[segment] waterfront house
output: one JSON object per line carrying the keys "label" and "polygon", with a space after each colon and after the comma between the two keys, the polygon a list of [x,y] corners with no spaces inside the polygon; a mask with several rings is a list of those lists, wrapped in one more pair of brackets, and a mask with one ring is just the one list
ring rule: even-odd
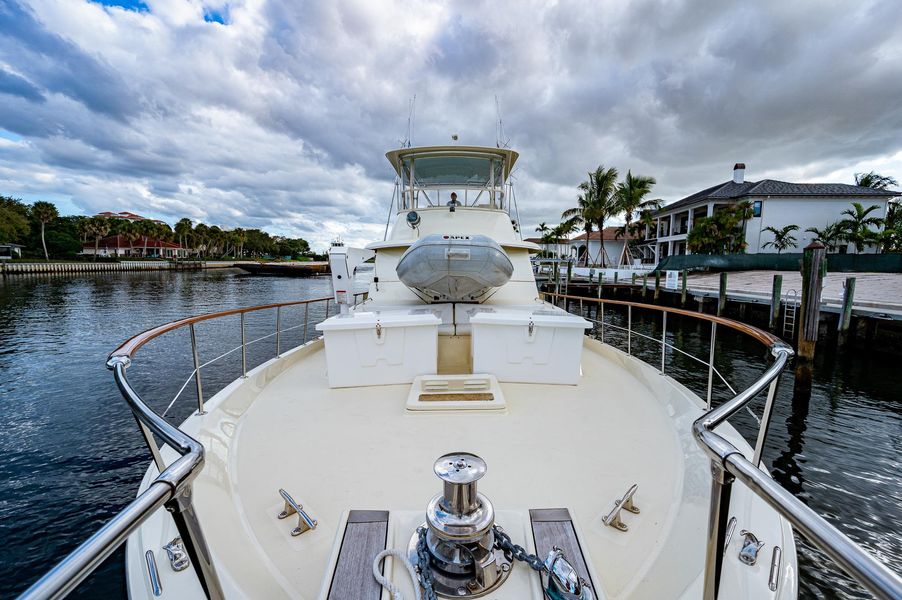
{"label": "waterfront house", "polygon": [[642,249],[630,249],[626,247],[628,241],[639,239],[635,234],[617,236],[619,227],[612,226],[604,228],[604,260],[602,262],[601,243],[602,235],[597,230],[588,235],[584,232],[571,239],[569,243],[571,256],[576,258],[578,266],[600,265],[604,262],[609,267],[634,265],[637,261],[642,262]]}
{"label": "waterfront house", "polygon": [[[99,241],[97,252],[98,256],[107,257],[152,258],[164,258],[168,259],[187,258],[188,250],[179,244],[151,237],[141,236],[130,242],[125,236],[116,235],[103,238]],[[95,255],[95,242],[86,242],[83,246],[82,255]]]}
{"label": "waterfront house", "polygon": [[[687,249],[687,235],[699,218],[713,215],[717,209],[746,200],[752,205],[753,216],[745,223],[746,254],[777,252],[773,247],[764,245],[773,240],[773,235],[763,229],[770,227],[779,229],[788,225],[798,225],[800,230],[794,233],[800,249],[813,241],[813,234],[804,230],[811,227],[821,229],[844,218],[842,211],[851,208],[852,202],[860,202],[865,208],[876,204],[880,208],[871,215],[885,218],[888,202],[902,193],[839,183],[792,183],[768,179],[753,181],[745,181],[745,164],[739,163],[734,166],[732,180],[717,184],[668,205],[654,213],[655,224],[646,228],[646,242],[644,246],[658,262],[671,255],[692,253]],[[854,252],[854,247],[842,244],[837,247],[836,252]]]}

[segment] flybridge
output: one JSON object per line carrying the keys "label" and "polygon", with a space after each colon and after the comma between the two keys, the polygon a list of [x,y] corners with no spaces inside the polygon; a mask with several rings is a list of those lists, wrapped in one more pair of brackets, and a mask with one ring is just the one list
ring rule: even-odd
{"label": "flybridge", "polygon": [[465,146],[435,146],[431,147],[407,148],[388,152],[386,156],[398,175],[397,189],[398,201],[397,212],[433,207],[470,207],[503,210],[510,213],[510,200],[512,193],[508,179],[512,168],[519,156],[517,152],[504,148]]}

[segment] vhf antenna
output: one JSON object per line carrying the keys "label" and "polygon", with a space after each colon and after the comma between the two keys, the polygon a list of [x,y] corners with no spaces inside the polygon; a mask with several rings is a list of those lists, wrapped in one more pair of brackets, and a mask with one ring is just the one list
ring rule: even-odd
{"label": "vhf antenna", "polygon": [[496,131],[496,147],[501,148],[505,148],[509,147],[510,138],[505,139],[499,101],[497,95],[495,95],[496,113],[497,120]]}
{"label": "vhf antenna", "polygon": [[415,106],[416,96],[415,93],[409,101],[409,108],[406,140],[402,147],[411,147],[414,130],[415,112]]}

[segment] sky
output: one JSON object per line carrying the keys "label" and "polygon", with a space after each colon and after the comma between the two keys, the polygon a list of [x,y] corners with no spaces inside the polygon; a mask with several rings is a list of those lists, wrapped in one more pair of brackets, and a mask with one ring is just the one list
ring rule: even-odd
{"label": "sky", "polygon": [[522,155],[514,176],[524,234],[542,220],[554,225],[575,201],[577,184],[599,164],[657,178],[654,196],[670,202],[730,178],[734,162],[746,162],[746,180],[769,178],[798,182],[852,182],[854,173],[874,170],[902,181],[902,8],[900,1],[585,1],[471,0],[463,2],[144,0],[87,1],[77,0],[0,0],[0,195],[55,202],[65,215],[127,210],[173,223],[182,216],[225,227],[259,227],[276,234],[304,237],[320,250],[339,235],[351,245],[382,239],[392,193],[393,172],[383,155],[406,139],[410,100],[416,95],[413,145],[447,144],[456,133],[462,145],[496,144],[496,96],[507,140]]}

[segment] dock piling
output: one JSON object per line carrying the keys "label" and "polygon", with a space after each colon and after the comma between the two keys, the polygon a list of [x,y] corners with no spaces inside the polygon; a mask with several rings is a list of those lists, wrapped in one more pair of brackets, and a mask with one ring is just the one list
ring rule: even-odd
{"label": "dock piling", "polygon": [[654,299],[656,302],[659,298],[660,292],[660,287],[661,273],[658,269],[654,272],[655,280]]}
{"label": "dock piling", "polygon": [[796,366],[795,375],[795,388],[797,392],[803,393],[810,390],[813,376],[813,363],[818,333],[821,297],[823,279],[826,273],[826,265],[825,246],[818,242],[813,242],[804,249],[802,264],[802,292],[800,310],[801,314],[800,325],[798,333]]}
{"label": "dock piling", "polygon": [[844,288],[843,301],[838,324],[838,341],[839,345],[845,345],[848,337],[848,333],[850,326],[856,281],[856,277],[847,277],[845,281]]}
{"label": "dock piling", "polygon": [[782,287],[782,275],[776,273],[773,277],[772,292],[770,305],[769,328],[771,332],[776,330],[781,307]]}
{"label": "dock piling", "polygon": [[720,274],[719,291],[717,308],[716,312],[717,316],[722,316],[725,309],[727,298],[727,272],[721,272]]}
{"label": "dock piling", "polygon": [[688,277],[687,270],[683,270],[681,273],[681,307],[685,307],[687,300],[687,279]]}

